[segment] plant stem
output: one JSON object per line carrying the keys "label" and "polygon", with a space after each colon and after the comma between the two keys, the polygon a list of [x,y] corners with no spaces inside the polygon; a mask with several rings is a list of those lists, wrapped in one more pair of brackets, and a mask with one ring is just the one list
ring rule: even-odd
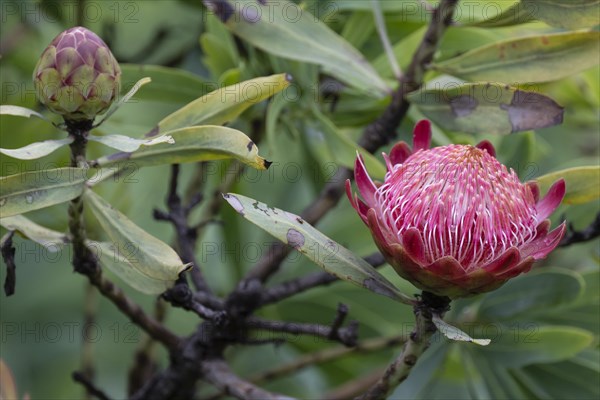
{"label": "plant stem", "polygon": [[362,395],[357,397],[355,400],[377,400],[386,398],[392,390],[405,380],[420,357],[429,346],[431,338],[437,329],[432,320],[433,314],[443,315],[449,308],[450,298],[437,296],[428,292],[423,292],[421,299],[414,307],[414,311],[416,322],[415,327],[404,346],[402,351],[396,359],[388,366],[383,375],[369,390]]}
{"label": "plant stem", "polygon": [[[73,246],[73,264],[75,271],[88,275],[99,273],[94,255],[85,245],[86,234],[85,225],[83,219],[83,200],[81,195],[71,201],[68,208],[69,222],[69,229]],[[74,140],[70,145],[71,151],[71,167],[78,167],[85,168],[87,165],[86,157],[87,137],[94,121],[86,120],[84,121],[65,121],[68,133],[72,136]]]}

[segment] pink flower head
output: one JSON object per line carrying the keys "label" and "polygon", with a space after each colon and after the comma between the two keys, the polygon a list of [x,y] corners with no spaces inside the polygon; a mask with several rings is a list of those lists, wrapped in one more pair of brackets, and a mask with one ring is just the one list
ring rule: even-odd
{"label": "pink flower head", "polygon": [[550,222],[547,218],[559,205],[565,195],[565,183],[562,179],[554,183],[544,198],[540,200],[538,185],[534,182],[521,183],[514,171],[509,170],[495,159],[495,151],[491,143],[484,141],[474,147],[469,145],[452,145],[430,148],[431,130],[429,121],[423,119],[414,127],[412,151],[405,142],[396,143],[389,155],[383,154],[388,169],[383,184],[375,184],[367,173],[362,157],[358,156],[355,165],[355,179],[362,200],[352,193],[350,181],[346,181],[346,191],[352,205],[369,228],[379,249],[398,274],[422,289],[441,296],[462,297],[496,289],[509,279],[529,270],[535,260],[542,259],[556,247],[565,233],[565,223],[549,233]]}

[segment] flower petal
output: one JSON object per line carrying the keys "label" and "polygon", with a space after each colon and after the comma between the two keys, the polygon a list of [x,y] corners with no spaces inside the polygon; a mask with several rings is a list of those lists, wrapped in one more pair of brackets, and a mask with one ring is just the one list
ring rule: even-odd
{"label": "flower petal", "polygon": [[487,151],[491,156],[496,157],[496,152],[494,147],[491,142],[490,142],[487,140],[483,140],[476,145],[477,148]]}
{"label": "flower petal", "polygon": [[357,153],[357,157],[355,163],[355,171],[354,169],[355,178],[360,195],[362,196],[368,206],[371,207],[375,204],[375,200],[374,195],[377,188],[369,176],[365,166],[361,155]]}
{"label": "flower petal", "polygon": [[381,228],[376,213],[374,209],[370,208],[367,212],[367,222],[376,243],[382,252],[389,253],[389,247],[393,242],[384,232]]}
{"label": "flower petal", "polygon": [[482,267],[485,271],[495,274],[500,274],[510,269],[518,264],[521,258],[520,252],[517,248],[511,247],[494,260],[490,262],[486,265]]}
{"label": "flower petal", "polygon": [[530,256],[537,260],[544,258],[559,244],[566,231],[566,224],[564,221],[561,225],[546,235],[539,235],[531,242],[525,245],[520,249],[523,257],[528,257]]}
{"label": "flower petal", "polygon": [[535,258],[528,256],[530,257],[524,257],[518,264],[499,275],[495,277],[501,281],[505,281],[512,278],[524,273],[528,272],[531,268],[535,261]]}
{"label": "flower petal", "polygon": [[438,259],[433,263],[424,268],[438,277],[446,280],[455,281],[465,276],[466,272],[459,262],[454,258],[450,256],[445,256]]}
{"label": "flower petal", "polygon": [[537,215],[536,220],[538,223],[546,219],[558,206],[561,202],[564,197],[566,189],[564,179],[560,179],[551,186],[547,193],[545,197],[538,202],[536,206],[537,211]]}
{"label": "flower petal", "polygon": [[394,164],[391,161],[389,156],[384,152],[382,152],[382,157],[383,157],[386,164],[387,169],[388,171],[392,171],[393,167]]}
{"label": "flower petal", "polygon": [[426,150],[430,148],[432,132],[431,134],[431,124],[429,120],[420,120],[415,126],[413,132],[413,152],[417,152],[419,150]]}
{"label": "flower petal", "polygon": [[392,165],[401,164],[412,154],[412,152],[408,145],[404,142],[399,142],[393,146],[390,152],[389,157]]}
{"label": "flower petal", "polygon": [[539,186],[536,181],[529,181],[525,183],[525,184],[530,190],[534,198],[534,200],[537,204],[539,201],[540,191]]}
{"label": "flower petal", "polygon": [[402,236],[402,243],[404,248],[408,255],[418,263],[422,265],[427,265],[429,262],[427,258],[425,247],[422,237],[418,230],[415,228],[409,228]]}

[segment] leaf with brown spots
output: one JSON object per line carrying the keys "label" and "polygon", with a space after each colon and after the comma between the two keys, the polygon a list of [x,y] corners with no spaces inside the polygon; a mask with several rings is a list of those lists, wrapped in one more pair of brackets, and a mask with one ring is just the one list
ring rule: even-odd
{"label": "leaf with brown spots", "polygon": [[429,84],[430,88],[426,88],[409,94],[408,98],[411,103],[417,106],[423,114],[445,129],[473,133],[504,134],[544,128],[562,123],[563,115],[563,108],[550,98],[539,93],[520,90],[507,85],[491,83],[455,83],[440,88],[434,84]]}
{"label": "leaf with brown spots", "polygon": [[278,209],[244,196],[232,193],[223,195],[226,201],[243,217],[303,254],[328,273],[379,294],[406,304],[412,304],[413,300],[409,297],[399,292],[397,288],[369,264],[364,260],[326,236],[294,214]]}

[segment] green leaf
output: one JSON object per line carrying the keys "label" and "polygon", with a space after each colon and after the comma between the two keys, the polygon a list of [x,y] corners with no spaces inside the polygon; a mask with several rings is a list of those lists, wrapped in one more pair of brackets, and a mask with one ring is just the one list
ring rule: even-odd
{"label": "green leaf", "polygon": [[538,270],[511,280],[499,289],[485,295],[479,307],[478,314],[486,320],[491,321],[505,320],[509,321],[523,315],[531,315],[537,312],[544,312],[548,310],[575,302],[583,292],[585,284],[581,276],[575,272],[564,269],[555,269],[548,268]]}
{"label": "green leaf", "polygon": [[594,335],[589,331],[573,327],[559,326],[546,326],[532,325],[533,329],[524,336],[517,330],[509,330],[495,340],[493,344],[479,350],[498,366],[516,368],[538,363],[549,363],[564,360],[574,356],[589,346],[594,341]]}
{"label": "green leaf", "polygon": [[43,246],[51,252],[56,252],[65,244],[69,243],[69,239],[66,234],[55,231],[42,226],[21,215],[17,215],[0,219],[0,225],[9,230],[13,230],[19,233],[23,237],[33,241]]}
{"label": "green leaf", "polygon": [[486,28],[490,28],[510,26],[529,22],[535,19],[534,12],[535,8],[525,2],[519,1],[503,11],[499,14],[484,20],[475,22],[467,25],[472,26]]}
{"label": "green leaf", "polygon": [[184,104],[189,102],[208,92],[206,83],[196,75],[181,69],[152,65],[126,64],[121,64],[122,75],[121,78],[122,86],[127,87],[134,84],[144,77],[148,77],[152,80],[152,84],[145,87],[143,91],[139,92],[136,97],[137,100],[168,102]]}
{"label": "green leaf", "polygon": [[310,118],[306,120],[306,128],[310,131],[316,131],[313,135],[322,135],[333,157],[333,161],[340,165],[353,169],[358,151],[363,157],[367,168],[372,176],[377,179],[383,179],[387,171],[386,167],[374,156],[361,147],[350,138],[340,132],[338,128],[325,116],[314,107],[313,112],[314,118]]}
{"label": "green leaf", "polygon": [[525,91],[506,85],[494,83],[474,83],[460,84],[456,83],[442,86],[433,84],[421,90],[410,93],[407,97],[411,103],[417,106],[422,113],[445,129],[473,133],[504,134],[548,127],[562,123],[563,115],[563,108],[550,98],[539,93]]}
{"label": "green leaf", "polygon": [[306,10],[293,3],[286,1],[262,5],[254,0],[226,1],[235,13],[225,23],[230,30],[245,41],[269,53],[282,57],[321,65],[324,71],[349,85],[357,88],[371,95],[384,96],[390,89],[359,51]]}
{"label": "green leaf", "polygon": [[67,137],[69,138],[54,140],[48,140],[40,142],[35,142],[23,147],[15,149],[6,149],[0,148],[0,153],[4,154],[10,157],[25,160],[30,160],[40,158],[45,156],[64,146],[73,142],[73,137]]}
{"label": "green leaf", "polygon": [[177,278],[176,273],[174,278],[170,279],[160,279],[147,275],[132,261],[123,255],[123,250],[119,250],[113,243],[89,241],[85,244],[98,258],[103,268],[108,269],[133,288],[143,293],[154,295],[162,293],[173,286],[174,280]]}
{"label": "green leaf", "polygon": [[[171,285],[177,279],[179,274],[187,269],[189,265],[183,264],[176,252],[168,245],[140,228],[120,212],[91,190],[86,190],[84,194],[85,205],[88,206],[116,248],[110,249],[109,254],[116,254],[120,257],[112,261],[121,265],[121,257],[128,262],[123,268],[129,265],[139,273],[123,274],[121,276],[129,284],[134,287],[138,286],[141,282],[137,279],[142,275],[157,280],[168,281]],[[117,268],[115,263],[113,267]]]}
{"label": "green leaf", "polygon": [[406,304],[413,304],[413,299],[399,292],[392,283],[365,261],[329,238],[304,221],[297,215],[272,207],[253,199],[237,194],[223,194],[226,201],[242,216],[278,239],[299,251],[327,272],[336,276],[341,279],[370,290],[375,293],[385,296]]}
{"label": "green leaf", "polygon": [[565,179],[566,187],[566,194],[562,203],[569,204],[581,204],[600,199],[600,166],[582,166],[553,172],[542,176],[536,179],[540,187],[540,192],[545,193],[554,182],[561,178]]}
{"label": "green leaf", "polygon": [[600,59],[599,32],[578,31],[505,40],[474,49],[458,56],[432,66],[433,69],[471,81],[482,81],[501,82],[513,84],[518,83],[554,81],[574,74],[597,65]]}
{"label": "green leaf", "polygon": [[492,341],[489,339],[474,339],[464,332],[458,328],[451,325],[447,323],[437,314],[433,314],[432,321],[440,332],[446,337],[451,340],[458,341],[464,341],[473,343],[477,344],[481,346],[486,346]]}
{"label": "green leaf", "polygon": [[149,146],[161,143],[175,144],[175,143],[171,135],[163,135],[151,138],[152,139],[137,139],[122,135],[112,135],[102,136],[88,135],[87,140],[98,142],[114,149],[126,152],[132,152],[137,150],[140,146],[144,145]]}
{"label": "green leaf", "polygon": [[596,0],[521,0],[524,6],[528,7],[532,12],[536,18],[545,22],[550,25],[568,29],[579,29],[585,27],[592,27],[600,24],[600,16],[598,9],[600,5],[600,1]]}
{"label": "green leaf", "polygon": [[136,167],[140,167],[167,164],[194,162],[220,159],[235,158],[248,165],[261,170],[267,169],[270,163],[258,155],[258,149],[254,142],[241,132],[227,127],[207,125],[203,126],[184,128],[169,132],[169,136],[174,140],[173,144],[163,142],[150,146],[144,146],[133,152],[122,152],[99,158],[90,164],[95,167],[105,167],[120,163],[128,161],[134,162]]}
{"label": "green leaf", "polygon": [[34,116],[52,124],[56,126],[54,123],[43,115],[33,110],[24,107],[11,105],[0,105],[0,115],[10,115],[23,117],[28,118]]}
{"label": "green leaf", "polygon": [[85,181],[87,180],[86,169],[76,168],[59,168],[23,173],[0,178],[0,217],[7,217],[47,207],[74,199],[82,193]]}
{"label": "green leaf", "polygon": [[120,99],[115,103],[112,106],[106,114],[100,121],[100,122],[95,125],[96,127],[100,125],[109,118],[123,105],[132,98],[141,87],[151,82],[151,78],[145,77],[135,83],[131,89]]}
{"label": "green leaf", "polygon": [[280,74],[253,79],[219,89],[197,99],[164,118],[147,136],[155,136],[160,133],[169,132],[176,129],[199,125],[220,125],[234,120],[249,107],[270,97],[289,86],[291,77],[286,74]]}
{"label": "green leaf", "polygon": [[[600,371],[598,364],[600,359],[600,355],[597,350],[586,349],[568,360],[557,363],[548,364],[532,365],[520,370],[519,378],[523,378],[526,383],[535,385],[536,389],[535,393],[537,397],[545,400],[560,399],[595,399],[600,397],[600,385],[598,385],[598,378]],[[545,391],[548,395],[541,397]]]}

